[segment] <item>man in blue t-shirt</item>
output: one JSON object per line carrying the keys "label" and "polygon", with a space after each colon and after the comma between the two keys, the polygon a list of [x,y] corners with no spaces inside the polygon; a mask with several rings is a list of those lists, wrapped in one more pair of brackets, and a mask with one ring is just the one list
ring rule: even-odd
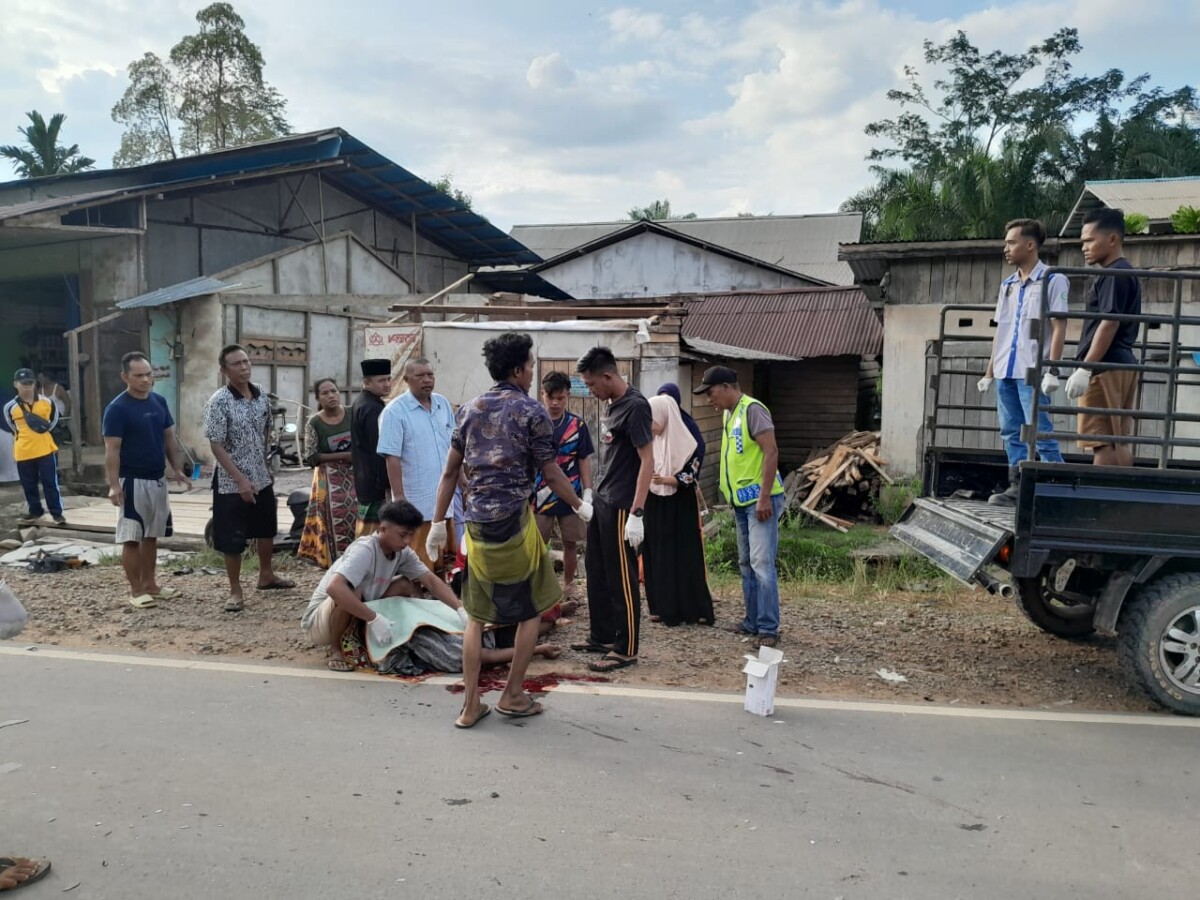
{"label": "man in blue t-shirt", "polygon": [[[590,457],[595,453],[587,423],[580,417],[566,410],[572,382],[564,372],[550,372],[542,380],[542,401],[554,427],[554,439],[557,450],[557,463],[571,483],[576,495],[588,503],[592,503],[592,481]],[[569,601],[575,600],[573,590],[577,567],[578,546],[585,540],[587,527],[569,505],[552,492],[539,471],[535,479],[535,509],[537,526],[543,539],[548,541],[557,527],[563,546],[563,571],[564,593]]]}
{"label": "man in blue t-shirt", "polygon": [[187,485],[191,480],[182,472],[172,416],[164,398],[153,392],[153,368],[143,352],[133,351],[123,355],[121,377],[127,389],[111,401],[104,412],[102,429],[105,445],[105,464],[110,500],[119,511],[115,540],[122,545],[122,564],[131,589],[130,604],[136,608],[146,608],[176,595],[175,590],[159,588],[156,579],[157,539],[173,534],[167,484],[164,479],[166,462],[170,461],[171,479]]}

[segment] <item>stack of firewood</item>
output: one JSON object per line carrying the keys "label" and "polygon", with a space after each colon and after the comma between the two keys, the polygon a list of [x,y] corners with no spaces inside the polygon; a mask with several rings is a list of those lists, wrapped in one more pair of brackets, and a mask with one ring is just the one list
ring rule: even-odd
{"label": "stack of firewood", "polygon": [[879,433],[855,431],[847,435],[823,451],[813,453],[804,465],[790,473],[785,480],[785,511],[797,510],[845,533],[854,522],[844,517],[872,514],[874,500],[882,483],[892,484],[892,480],[885,472],[886,461],[879,454]]}

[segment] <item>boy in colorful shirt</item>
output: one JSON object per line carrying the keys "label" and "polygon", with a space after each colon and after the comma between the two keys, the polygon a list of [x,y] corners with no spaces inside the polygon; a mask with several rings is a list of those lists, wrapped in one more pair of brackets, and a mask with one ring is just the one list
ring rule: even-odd
{"label": "boy in colorful shirt", "polygon": [[28,515],[19,521],[24,525],[33,524],[45,514],[38,488],[40,482],[51,517],[57,525],[66,525],[58,482],[57,467],[57,445],[52,434],[59,421],[58,408],[51,399],[39,394],[34,372],[26,367],[16,371],[13,382],[18,395],[3,407],[3,426],[14,435],[14,455],[28,507]]}
{"label": "boy in colorful shirt", "polygon": [[[571,381],[563,372],[551,372],[542,379],[542,400],[554,428],[554,441],[557,448],[557,463],[571,483],[576,495],[589,504],[592,500],[591,458],[594,449],[587,424],[581,417],[567,410]],[[542,472],[537,471],[535,481],[535,509],[537,526],[543,540],[548,541],[557,527],[563,546],[563,574],[564,594],[571,599],[576,574],[578,545],[585,540],[587,527],[568,505],[556,495],[546,483]]]}

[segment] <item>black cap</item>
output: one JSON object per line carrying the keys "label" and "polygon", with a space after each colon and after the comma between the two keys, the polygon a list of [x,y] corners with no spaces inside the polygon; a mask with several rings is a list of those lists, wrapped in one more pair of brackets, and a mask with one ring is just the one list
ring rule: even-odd
{"label": "black cap", "polygon": [[361,361],[360,366],[363,377],[373,377],[391,374],[391,360],[385,358],[365,359]]}
{"label": "black cap", "polygon": [[737,384],[739,379],[736,371],[724,366],[714,366],[707,369],[703,374],[700,387],[693,389],[692,393],[695,395],[706,394],[712,386],[727,384]]}
{"label": "black cap", "polygon": [[36,381],[35,373],[30,368],[21,368],[16,371],[14,377],[14,382],[23,383],[35,383]]}

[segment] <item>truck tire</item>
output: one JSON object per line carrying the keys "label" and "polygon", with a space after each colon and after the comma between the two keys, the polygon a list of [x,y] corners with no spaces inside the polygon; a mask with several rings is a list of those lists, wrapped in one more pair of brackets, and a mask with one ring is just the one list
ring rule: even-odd
{"label": "truck tire", "polygon": [[1182,573],[1163,577],[1144,587],[1124,609],[1118,626],[1120,659],[1127,673],[1155,701],[1175,712],[1195,716],[1200,715],[1200,573]]}
{"label": "truck tire", "polygon": [[1087,637],[1094,632],[1095,605],[1065,603],[1054,596],[1046,584],[1046,575],[1015,579],[1016,595],[1018,605],[1027,618],[1037,627],[1055,636],[1072,639]]}

